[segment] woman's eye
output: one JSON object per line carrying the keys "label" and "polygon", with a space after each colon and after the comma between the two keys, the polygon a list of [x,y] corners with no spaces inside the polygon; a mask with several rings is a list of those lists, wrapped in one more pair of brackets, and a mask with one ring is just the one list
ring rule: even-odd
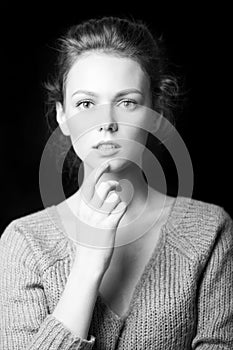
{"label": "woman's eye", "polygon": [[128,109],[134,109],[136,108],[137,102],[132,100],[124,100],[119,103],[123,108]]}
{"label": "woman's eye", "polygon": [[93,103],[92,102],[88,100],[83,100],[85,101],[81,101],[77,103],[76,102],[76,107],[80,107],[82,109],[90,109],[93,105]]}

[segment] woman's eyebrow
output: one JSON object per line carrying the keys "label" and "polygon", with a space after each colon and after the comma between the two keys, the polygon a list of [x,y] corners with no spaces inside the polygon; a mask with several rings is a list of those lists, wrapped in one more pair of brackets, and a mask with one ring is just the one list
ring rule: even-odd
{"label": "woman's eyebrow", "polygon": [[[131,93],[137,93],[143,96],[143,94],[140,90],[133,88],[129,89],[127,89],[120,91],[117,93],[116,94],[114,98],[120,97]],[[98,94],[95,93],[91,91],[85,90],[79,90],[75,91],[72,95],[72,97],[77,94],[84,94],[89,95],[94,97],[98,97]]]}

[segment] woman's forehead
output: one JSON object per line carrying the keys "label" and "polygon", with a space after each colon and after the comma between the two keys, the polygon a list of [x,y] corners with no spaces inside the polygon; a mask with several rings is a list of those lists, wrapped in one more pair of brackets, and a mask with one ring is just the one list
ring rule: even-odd
{"label": "woman's forehead", "polygon": [[83,90],[92,91],[101,94],[101,92],[116,92],[128,88],[132,88],[145,89],[149,84],[149,80],[138,62],[130,58],[115,56],[111,54],[97,53],[91,53],[78,59],[73,65],[68,74],[66,84],[68,94],[71,95],[77,90]]}

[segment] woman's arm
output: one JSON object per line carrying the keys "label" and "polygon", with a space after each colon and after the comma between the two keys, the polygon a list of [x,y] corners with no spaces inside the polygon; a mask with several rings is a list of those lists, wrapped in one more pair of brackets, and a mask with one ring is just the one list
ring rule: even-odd
{"label": "woman's arm", "polygon": [[211,254],[210,258],[204,271],[198,294],[198,316],[197,333],[192,343],[192,349],[199,350],[225,350],[233,349],[233,222],[229,215],[221,208],[219,223],[218,235]]}
{"label": "woman's arm", "polygon": [[94,263],[92,263],[92,259],[95,252],[91,248],[89,249],[85,247],[79,246],[78,250],[79,254],[77,254],[63,293],[53,312],[53,316],[59,320],[69,329],[81,338],[86,339],[88,335],[88,333],[99,288],[104,274],[100,270],[96,268]]}
{"label": "woman's arm", "polygon": [[[41,279],[36,262],[25,236],[20,227],[17,227],[17,223],[14,221],[7,226],[3,233],[0,242],[0,342],[0,350],[19,349],[25,350],[70,349],[92,349],[95,339],[92,335],[89,341],[82,338],[67,327],[53,315],[48,313],[48,309]],[[96,293],[96,287],[85,284],[85,288],[90,288],[90,295]],[[90,310],[95,298],[90,296]],[[79,302],[84,304],[84,298]],[[81,291],[79,296],[81,298]]]}

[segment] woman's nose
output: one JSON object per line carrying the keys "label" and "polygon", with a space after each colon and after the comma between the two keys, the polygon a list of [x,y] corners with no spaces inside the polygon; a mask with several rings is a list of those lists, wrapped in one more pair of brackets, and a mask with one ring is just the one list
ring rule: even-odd
{"label": "woman's nose", "polygon": [[107,106],[104,106],[104,110],[102,110],[101,123],[100,121],[99,130],[100,131],[104,129],[105,130],[109,130],[114,131],[114,132],[118,130],[118,125],[116,121],[115,122],[115,117],[114,108],[110,105]]}
{"label": "woman's nose", "polygon": [[110,130],[114,132],[118,130],[118,124],[115,122],[111,122],[109,123],[105,123],[99,127],[99,131],[104,130],[102,129],[106,130]]}

